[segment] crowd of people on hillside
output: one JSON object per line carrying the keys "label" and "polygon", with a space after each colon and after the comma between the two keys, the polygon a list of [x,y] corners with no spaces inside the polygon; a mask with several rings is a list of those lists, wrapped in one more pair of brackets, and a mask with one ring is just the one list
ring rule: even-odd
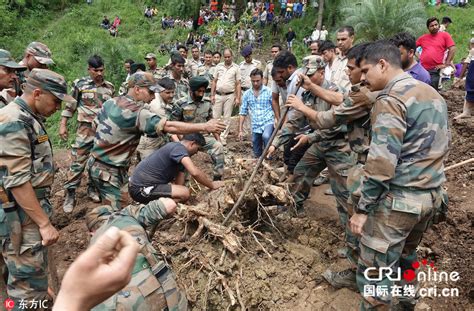
{"label": "crowd of people on hillside", "polygon": [[100,27],[108,31],[110,35],[116,37],[118,36],[119,28],[120,25],[122,21],[118,15],[116,15],[112,23],[110,21],[107,16],[104,16],[104,17],[100,25]]}

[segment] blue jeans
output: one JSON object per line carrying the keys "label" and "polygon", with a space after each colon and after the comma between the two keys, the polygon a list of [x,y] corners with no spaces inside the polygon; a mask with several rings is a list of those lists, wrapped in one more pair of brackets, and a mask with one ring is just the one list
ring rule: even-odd
{"label": "blue jeans", "polygon": [[263,133],[257,133],[253,132],[252,135],[252,146],[254,154],[255,157],[258,158],[262,155],[263,149],[267,144],[272,134],[274,129],[273,124],[269,124],[264,127],[264,129]]}

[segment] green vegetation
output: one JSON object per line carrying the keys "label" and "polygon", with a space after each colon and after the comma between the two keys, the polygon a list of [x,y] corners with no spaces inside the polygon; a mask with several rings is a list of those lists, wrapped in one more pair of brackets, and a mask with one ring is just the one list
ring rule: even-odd
{"label": "green vegetation", "polygon": [[422,35],[426,18],[426,14],[423,6],[420,1],[404,0],[395,1],[391,0],[362,0],[361,2],[347,1],[343,3],[341,11],[343,16],[344,23],[353,26],[357,35],[358,41],[372,41],[380,39],[388,38],[399,32],[408,32],[416,36]]}
{"label": "green vegetation", "polygon": [[[161,14],[189,17],[198,9],[200,1],[192,0],[177,1],[159,0],[148,1],[142,0],[125,1],[121,0],[93,0],[93,5],[88,5],[82,0],[0,0],[0,32],[1,42],[0,47],[11,51],[16,58],[20,60],[27,44],[34,40],[46,43],[52,51],[56,64],[52,69],[64,75],[69,82],[87,74],[87,58],[96,53],[104,58],[106,65],[106,79],[112,82],[118,88],[126,75],[122,67],[124,59],[131,58],[137,61],[144,61],[143,56],[148,52],[158,52],[159,45],[163,43],[167,44],[185,40],[189,30],[180,28],[161,30]],[[367,40],[389,35],[402,30],[413,30],[417,34],[425,32],[426,16],[433,15],[440,17],[449,16],[455,21],[449,30],[458,46],[456,61],[465,56],[469,39],[474,28],[474,20],[467,18],[474,15],[474,7],[463,8],[453,8],[445,6],[426,8],[428,14],[419,19],[412,13],[419,2],[409,1],[406,5],[409,9],[400,8],[399,3],[407,1],[363,0],[362,3],[376,2],[386,4],[387,8],[383,10],[377,7],[372,7],[371,11],[357,12],[345,19],[341,15],[350,8],[342,4],[343,0],[326,1],[323,25],[327,25],[332,32],[340,25],[352,23],[356,28],[357,38]],[[266,59],[269,46],[274,43],[286,44],[284,36],[290,26],[296,32],[297,38],[294,43],[293,50],[299,61],[309,52],[302,42],[303,37],[309,36],[313,30],[317,19],[317,11],[308,6],[305,17],[293,20],[288,24],[282,24],[276,37],[271,36],[271,25],[263,30],[264,42],[262,50],[256,52],[256,57],[262,60]],[[217,29],[221,27],[225,30],[225,36],[216,40],[208,46],[212,49],[221,49],[229,46],[234,49],[237,63],[243,60],[237,50],[237,44],[234,35],[240,23],[247,25],[251,23],[251,17],[245,12],[239,19],[239,24],[233,25],[217,21],[199,29],[199,33],[206,33],[215,39]],[[57,134],[60,117],[58,113],[48,120],[47,125],[55,147],[65,147],[71,144],[74,138],[74,122],[70,123],[70,138],[68,142],[61,142]],[[118,37],[113,37],[98,26],[106,14],[111,21],[117,14],[122,20]],[[143,11],[146,5],[156,5],[159,11],[159,16],[152,19],[143,18]],[[167,55],[158,55],[158,64],[163,65],[169,60]],[[261,31],[258,22],[254,27],[257,32]],[[416,19],[417,23],[407,23]],[[416,28],[418,22],[422,29]],[[412,24],[414,28],[407,29]]]}
{"label": "green vegetation", "polygon": [[[453,22],[449,27],[448,30],[457,46],[457,51],[455,57],[455,62],[459,62],[463,58],[468,55],[469,41],[474,35],[474,17],[474,5],[471,4],[465,8],[453,7],[446,5],[442,5],[438,7],[427,7],[426,11],[428,16],[435,16],[439,18],[440,22],[443,17],[446,16],[450,17]],[[426,26],[425,31],[426,33]]]}

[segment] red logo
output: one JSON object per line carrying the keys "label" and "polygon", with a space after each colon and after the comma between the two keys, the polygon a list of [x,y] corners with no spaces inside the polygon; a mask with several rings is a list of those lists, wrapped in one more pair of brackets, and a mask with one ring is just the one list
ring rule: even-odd
{"label": "red logo", "polygon": [[8,298],[4,301],[4,305],[7,310],[12,310],[14,308],[15,304],[14,300],[13,300],[9,298]]}
{"label": "red logo", "polygon": [[413,281],[416,277],[417,272],[415,271],[419,269],[421,265],[425,266],[429,265],[433,270],[433,271],[437,271],[438,270],[434,267],[434,263],[432,262],[428,262],[427,259],[423,259],[421,260],[421,264],[420,266],[420,262],[416,261],[411,264],[413,265],[411,265],[413,269],[408,269],[403,272],[403,279],[404,279],[408,282],[409,282]]}

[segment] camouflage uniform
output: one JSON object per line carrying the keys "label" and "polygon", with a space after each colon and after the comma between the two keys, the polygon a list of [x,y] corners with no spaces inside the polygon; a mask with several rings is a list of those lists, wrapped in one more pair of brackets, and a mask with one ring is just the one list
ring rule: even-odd
{"label": "camouflage uniform", "polygon": [[187,301],[185,293],[178,288],[174,274],[166,264],[153,246],[147,235],[146,230],[155,226],[163,219],[167,217],[167,213],[163,204],[159,199],[144,205],[129,205],[119,212],[111,213],[111,206],[100,206],[94,209],[88,217],[88,227],[102,225],[95,234],[91,242],[93,243],[106,231],[113,226],[130,233],[141,246],[141,250],[136,259],[131,280],[123,289],[105,301],[93,308],[94,311],[111,310],[130,310],[134,311],[155,310],[187,310]]}
{"label": "camouflage uniform", "polygon": [[[370,136],[370,112],[375,101],[376,92],[371,92],[366,88],[359,84],[352,86],[348,96],[345,96],[343,103],[329,110],[318,112],[316,119],[311,123],[315,128],[322,129],[328,129],[335,126],[347,124],[347,135],[350,147],[357,157],[357,164],[352,167],[348,170],[347,184],[347,188],[350,194],[349,202],[351,206],[348,213],[352,214],[360,196],[360,190],[362,179],[362,175],[361,171],[369,150]],[[353,265],[357,264],[359,251],[357,238],[350,232],[349,228],[346,228],[346,241],[350,249],[346,256]]]}
{"label": "camouflage uniform", "polygon": [[120,96],[107,101],[103,105],[97,116],[97,128],[93,146],[91,151],[91,155],[88,161],[89,173],[94,183],[100,194],[101,199],[111,205],[116,209],[120,209],[121,204],[125,203],[128,197],[128,169],[130,164],[130,160],[135,150],[139,143],[140,137],[143,133],[149,135],[161,135],[166,119],[162,118],[143,107],[144,103],[136,102],[132,97],[128,96]]}
{"label": "camouflage uniform", "polygon": [[175,84],[175,94],[173,98],[173,103],[180,105],[181,104],[186,102],[188,98],[190,89],[188,80],[182,76],[180,80],[178,81],[174,78],[172,73],[170,69],[163,78],[167,77],[172,80]]}
{"label": "camouflage uniform", "polygon": [[209,84],[208,88],[207,88],[203,99],[206,100],[210,101],[211,91],[211,86],[213,79],[214,81],[214,76],[216,68],[216,65],[207,66],[203,64],[204,65],[199,66],[197,71],[197,75],[205,77],[208,80]]}
{"label": "camouflage uniform", "polygon": [[[94,141],[95,131],[93,127],[93,123],[104,102],[112,98],[114,94],[114,87],[112,83],[105,81],[99,86],[89,77],[84,77],[73,82],[73,91],[72,96],[77,100],[77,104],[67,104],[62,112],[62,117],[71,118],[77,110],[77,116],[78,126],[75,143],[72,147],[72,163],[68,173],[68,179],[64,187],[66,189],[76,189],[79,187],[84,170]],[[89,184],[93,183],[89,178]]]}
{"label": "camouflage uniform", "polygon": [[[188,100],[179,107],[174,106],[174,110],[167,114],[167,118],[174,121],[181,121],[189,123],[204,123],[208,121],[212,118],[212,104],[208,101],[195,102],[188,94]],[[204,136],[206,141],[206,145],[202,147],[210,156],[214,165],[214,177],[218,178],[222,177],[224,169],[224,152],[222,143],[213,136],[209,134]]]}
{"label": "camouflage uniform", "polygon": [[[30,107],[20,96],[0,110],[0,145],[9,147],[0,148],[0,235],[3,257],[8,269],[8,296],[15,301],[15,310],[20,310],[20,301],[24,299],[28,301],[48,299],[47,292],[48,287],[47,266],[47,248],[42,246],[42,238],[38,226],[28,215],[22,207],[17,204],[11,190],[27,183],[31,183],[40,206],[46,215],[50,217],[52,213],[52,207],[49,200],[51,188],[54,178],[54,167],[52,146],[43,123],[44,117],[34,113]],[[72,101],[72,97],[66,96],[67,86],[63,77],[51,71],[42,69],[34,69],[27,80],[29,84],[49,92],[55,92],[55,96],[63,100]]]}
{"label": "camouflage uniform", "polygon": [[[52,54],[49,48],[44,44],[40,42],[31,42],[27,47],[24,54],[30,54],[40,63],[48,66],[54,64],[54,62],[52,59]],[[29,75],[30,71],[28,69],[18,73],[18,79],[21,87],[26,81],[26,79]],[[22,60],[19,65],[27,66]]]}
{"label": "camouflage uniform", "polygon": [[[416,249],[425,230],[430,227],[435,215],[440,213],[446,207],[447,197],[441,186],[445,180],[443,161],[447,155],[450,135],[448,127],[446,102],[433,88],[412,78],[408,73],[402,73],[389,82],[379,95],[371,113],[372,135],[368,157],[363,171],[364,179],[360,198],[356,212],[368,214],[368,218],[363,228],[360,243],[360,254],[357,272],[357,284],[362,293],[365,285],[386,286],[390,289],[394,283],[383,274],[380,281],[368,281],[362,273],[369,267],[390,267],[395,270],[400,266],[403,270],[410,267],[416,259]],[[375,297],[365,298],[387,304],[391,304],[391,295],[389,290],[387,295],[382,295],[377,291]],[[362,309],[372,307],[366,300],[361,305]],[[409,297],[400,297],[404,300]]]}
{"label": "camouflage uniform", "polygon": [[[13,58],[12,57],[10,52],[6,50],[0,49],[0,66],[16,70],[17,73],[22,70],[26,70],[26,67],[23,66],[15,62]],[[14,90],[12,89],[0,89],[0,108],[2,108],[8,104],[9,102],[13,100],[8,92],[10,90]]]}

